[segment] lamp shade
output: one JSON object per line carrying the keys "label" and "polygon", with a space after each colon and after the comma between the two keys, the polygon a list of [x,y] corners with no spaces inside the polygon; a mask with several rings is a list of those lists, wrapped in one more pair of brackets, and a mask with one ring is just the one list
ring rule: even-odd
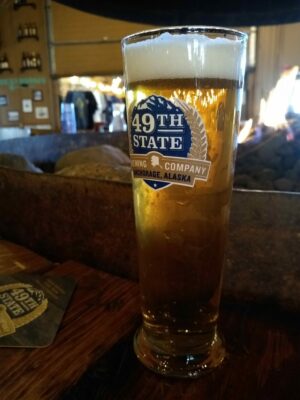
{"label": "lamp shade", "polygon": [[208,1],[190,0],[181,1],[177,0],[167,1],[149,0],[145,2],[133,2],[121,0],[57,0],[57,2],[77,9],[83,11],[107,17],[141,23],[159,25],[205,25],[238,26],[265,25],[289,23],[300,21],[300,0],[212,0]]}

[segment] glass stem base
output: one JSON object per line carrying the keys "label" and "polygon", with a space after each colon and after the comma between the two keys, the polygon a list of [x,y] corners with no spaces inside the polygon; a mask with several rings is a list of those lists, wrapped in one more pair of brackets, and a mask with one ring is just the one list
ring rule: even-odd
{"label": "glass stem base", "polygon": [[166,352],[162,348],[157,346],[148,339],[146,331],[142,325],[137,331],[134,338],[134,350],[138,358],[146,367],[155,372],[166,376],[188,378],[196,378],[211,371],[220,365],[224,360],[226,353],[222,340],[216,330],[212,342],[205,346],[201,352],[192,352],[193,349],[185,354],[178,354]]}

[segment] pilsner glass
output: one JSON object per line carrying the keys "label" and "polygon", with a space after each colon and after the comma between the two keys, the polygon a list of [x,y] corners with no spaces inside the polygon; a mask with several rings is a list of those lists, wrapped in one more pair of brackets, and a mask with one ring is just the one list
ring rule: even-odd
{"label": "pilsner glass", "polygon": [[225,349],[217,330],[218,313],[224,264],[224,249],[226,240],[242,93],[247,35],[236,30],[214,27],[190,26],[158,29],[134,34],[123,39],[122,46],[126,84],[126,99],[136,227],[138,241],[140,282],[143,322],[134,339],[135,352],[142,363],[151,369],[164,375],[182,377],[196,377],[220,364],[225,356]]}

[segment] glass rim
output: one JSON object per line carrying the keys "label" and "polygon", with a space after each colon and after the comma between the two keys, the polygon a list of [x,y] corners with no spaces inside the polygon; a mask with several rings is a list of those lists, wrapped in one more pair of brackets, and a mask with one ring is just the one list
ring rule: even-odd
{"label": "glass rim", "polygon": [[227,36],[235,37],[234,38],[241,42],[245,41],[249,35],[247,33],[231,28],[216,26],[194,25],[187,25],[185,26],[174,26],[157,28],[146,30],[141,31],[125,36],[121,41],[121,46],[131,44],[143,39],[147,39],[150,36],[157,35],[165,33],[178,34],[196,33],[209,34],[218,34],[223,37],[229,39],[231,38]]}

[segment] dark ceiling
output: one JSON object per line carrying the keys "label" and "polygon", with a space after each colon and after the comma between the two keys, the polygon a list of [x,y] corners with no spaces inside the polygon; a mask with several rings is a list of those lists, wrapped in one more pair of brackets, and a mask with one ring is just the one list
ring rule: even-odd
{"label": "dark ceiling", "polygon": [[90,13],[128,21],[168,26],[175,25],[208,25],[231,26],[243,26],[279,24],[296,22],[300,22],[300,0],[207,0],[164,1],[152,0],[134,2],[123,0],[55,0],[60,3]]}

